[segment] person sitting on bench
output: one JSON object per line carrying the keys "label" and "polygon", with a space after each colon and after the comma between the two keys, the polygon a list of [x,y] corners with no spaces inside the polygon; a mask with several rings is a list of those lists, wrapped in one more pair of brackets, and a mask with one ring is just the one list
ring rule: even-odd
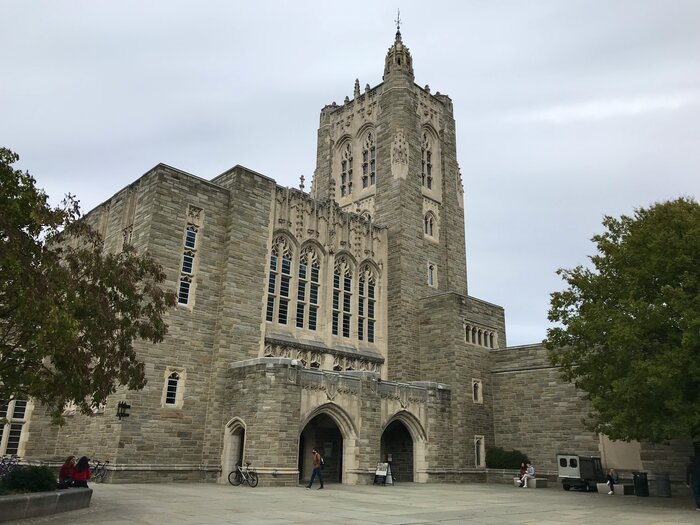
{"label": "person sitting on bench", "polygon": [[612,495],[614,493],[613,489],[613,485],[618,484],[619,482],[619,477],[614,468],[610,468],[607,473],[607,479],[606,483],[609,487],[608,495]]}
{"label": "person sitting on bench", "polygon": [[527,488],[527,483],[528,479],[534,479],[535,477],[535,469],[529,461],[527,465],[526,473],[521,477],[519,486],[522,488]]}

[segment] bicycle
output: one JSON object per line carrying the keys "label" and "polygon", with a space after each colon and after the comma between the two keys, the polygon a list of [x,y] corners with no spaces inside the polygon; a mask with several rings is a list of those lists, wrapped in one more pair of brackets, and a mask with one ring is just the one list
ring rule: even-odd
{"label": "bicycle", "polygon": [[245,480],[250,487],[256,487],[258,484],[258,475],[254,468],[251,468],[250,462],[246,462],[246,467],[242,467],[237,463],[234,470],[229,473],[228,478],[229,483],[234,486],[238,486]]}
{"label": "bicycle", "polygon": [[5,455],[0,458],[0,478],[1,478],[8,474],[13,470],[18,467],[20,460],[20,456],[14,455]]}
{"label": "bicycle", "polygon": [[107,473],[107,466],[109,463],[109,461],[102,462],[95,460],[91,462],[90,467],[91,475],[91,479],[96,482],[103,482],[105,477]]}

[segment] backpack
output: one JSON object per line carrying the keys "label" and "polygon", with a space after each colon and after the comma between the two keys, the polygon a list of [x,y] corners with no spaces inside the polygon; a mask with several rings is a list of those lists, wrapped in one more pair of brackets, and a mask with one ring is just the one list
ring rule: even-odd
{"label": "backpack", "polygon": [[323,457],[320,457],[320,467],[322,470],[325,466],[325,462]]}

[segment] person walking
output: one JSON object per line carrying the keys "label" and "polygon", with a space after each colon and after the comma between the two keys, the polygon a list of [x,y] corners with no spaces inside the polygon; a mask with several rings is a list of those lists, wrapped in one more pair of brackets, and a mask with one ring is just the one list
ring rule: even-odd
{"label": "person walking", "polygon": [[688,466],[686,472],[686,483],[691,488],[694,498],[696,506],[696,510],[700,512],[700,458],[696,457],[691,458],[691,462]]}
{"label": "person walking", "polygon": [[324,486],[321,471],[321,458],[320,454],[316,448],[312,448],[313,458],[313,470],[311,478],[306,488],[310,489],[313,483],[316,476],[318,476],[320,484],[319,490],[324,488]]}

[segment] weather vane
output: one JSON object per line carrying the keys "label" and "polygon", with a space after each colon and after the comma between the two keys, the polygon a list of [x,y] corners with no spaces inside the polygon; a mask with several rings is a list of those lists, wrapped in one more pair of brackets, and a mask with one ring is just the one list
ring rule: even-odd
{"label": "weather vane", "polygon": [[397,17],[395,21],[398,33],[400,30],[400,25],[401,21],[400,16],[400,9],[401,8],[397,9]]}

